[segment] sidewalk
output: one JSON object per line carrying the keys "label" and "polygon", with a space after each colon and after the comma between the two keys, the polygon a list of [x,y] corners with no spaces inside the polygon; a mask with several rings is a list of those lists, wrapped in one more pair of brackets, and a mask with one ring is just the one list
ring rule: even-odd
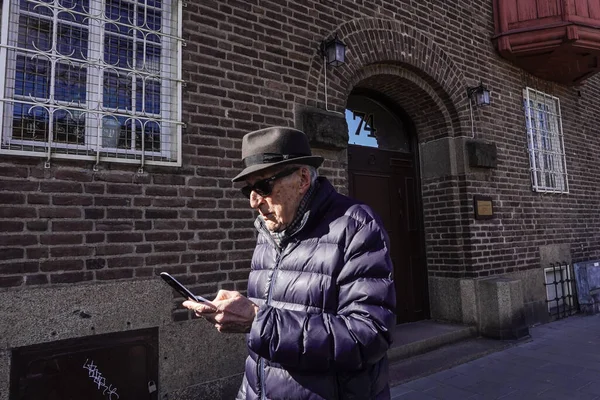
{"label": "sidewalk", "polygon": [[562,399],[566,400],[587,399],[600,399],[600,316],[576,316],[530,329],[532,340],[468,363],[413,381],[392,388],[392,400],[404,400],[501,399],[505,400],[524,399]]}

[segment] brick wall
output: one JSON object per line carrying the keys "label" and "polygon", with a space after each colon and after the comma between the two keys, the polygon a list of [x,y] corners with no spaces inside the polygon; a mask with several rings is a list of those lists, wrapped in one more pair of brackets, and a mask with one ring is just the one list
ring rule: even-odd
{"label": "brick wall", "polygon": [[[0,287],[11,287],[150,277],[160,271],[175,273],[200,293],[211,296],[220,288],[244,290],[254,241],[253,212],[229,180],[240,168],[240,139],[245,132],[271,125],[293,126],[299,109],[304,106],[325,107],[322,62],[316,51],[321,40],[336,32],[348,45],[348,64],[328,72],[328,105],[342,112],[348,95],[356,86],[376,88],[397,101],[414,119],[420,143],[472,134],[465,89],[482,81],[492,90],[492,106],[474,112],[476,137],[498,144],[500,167],[491,171],[468,170],[465,174],[422,181],[429,274],[473,277],[539,267],[539,245],[571,243],[574,261],[600,257],[600,215],[597,210],[600,175],[597,161],[600,96],[597,77],[578,88],[568,88],[537,81],[498,57],[492,45],[493,19],[490,1],[309,1],[207,0],[187,3],[184,13],[184,96],[183,168],[148,168],[141,174],[134,168],[111,165],[94,172],[90,163],[54,161],[48,170],[39,159],[0,157]],[[521,91],[527,84],[561,98],[571,194],[565,195],[531,193]],[[485,194],[494,197],[498,217],[490,222],[472,220],[472,195]],[[346,164],[341,153],[324,164],[323,173],[342,189],[346,186]],[[393,78],[377,82],[377,71]],[[179,310],[176,319],[189,318],[187,311]]]}

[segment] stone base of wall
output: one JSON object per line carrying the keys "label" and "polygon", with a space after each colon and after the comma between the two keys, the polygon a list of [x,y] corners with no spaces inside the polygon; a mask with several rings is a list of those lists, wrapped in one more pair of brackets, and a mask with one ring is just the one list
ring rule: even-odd
{"label": "stone base of wall", "polygon": [[463,301],[461,293],[460,279],[432,277],[429,278],[430,315],[432,319],[436,320],[452,322],[463,323],[462,305]]}
{"label": "stone base of wall", "polygon": [[243,378],[243,374],[236,374],[236,375],[208,382],[165,394],[166,398],[170,400],[203,400],[226,399],[235,399]]}
{"label": "stone base of wall", "polygon": [[542,268],[508,274],[504,276],[520,280],[522,288],[525,315],[527,324],[530,326],[541,323],[546,323],[550,321],[546,300],[546,295],[544,283],[543,271]]}
{"label": "stone base of wall", "polygon": [[475,282],[475,291],[477,299],[477,318],[479,331],[484,336],[499,339],[517,339],[529,335],[528,326],[525,319],[525,309],[523,299],[523,293],[520,279],[513,279],[505,277],[492,277],[490,278],[480,279]]}
{"label": "stone base of wall", "polygon": [[546,305],[542,270],[532,270],[496,277],[472,279],[461,279],[430,277],[429,282],[431,319],[477,326],[481,334],[488,336],[502,339],[522,337],[528,334],[527,327],[540,323],[548,322],[549,318]]}
{"label": "stone base of wall", "polygon": [[[152,328],[158,328],[159,344],[159,378],[157,383],[160,400],[168,392],[170,399],[201,399],[234,398],[240,383],[247,351],[244,334],[221,334],[208,321],[197,319],[174,323],[171,314],[175,306],[171,289],[158,277],[144,280],[58,286],[54,287],[13,290],[0,292],[0,400],[8,400],[12,349],[19,347],[67,339],[82,338],[92,335]],[[83,310],[85,318],[80,316]]]}

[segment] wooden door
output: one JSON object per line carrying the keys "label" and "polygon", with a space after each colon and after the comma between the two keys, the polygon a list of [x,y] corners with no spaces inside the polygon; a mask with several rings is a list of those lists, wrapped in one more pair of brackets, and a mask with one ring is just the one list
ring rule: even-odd
{"label": "wooden door", "polygon": [[426,266],[424,260],[420,197],[415,156],[411,153],[405,153],[355,145],[348,145],[349,171],[349,188],[351,196],[369,205],[382,219],[385,228],[390,238],[391,248],[391,257],[394,267],[394,274],[397,302],[397,323],[404,323],[429,318],[429,311]]}

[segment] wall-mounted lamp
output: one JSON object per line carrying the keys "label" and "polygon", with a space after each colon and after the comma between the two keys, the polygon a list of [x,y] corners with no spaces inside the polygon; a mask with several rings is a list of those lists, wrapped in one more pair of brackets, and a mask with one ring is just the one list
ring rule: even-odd
{"label": "wall-mounted lamp", "polygon": [[471,123],[472,139],[475,135],[474,125],[473,110],[473,100],[478,107],[490,105],[490,92],[480,81],[480,85],[476,87],[467,87],[467,93],[469,100],[469,104]]}
{"label": "wall-mounted lamp", "polygon": [[474,100],[477,106],[485,106],[490,105],[490,93],[488,89],[481,83],[476,87],[467,87],[467,93],[471,102],[473,100],[473,96],[475,96]]}
{"label": "wall-mounted lamp", "polygon": [[336,33],[332,39],[322,41],[319,48],[319,53],[323,59],[324,85],[325,107],[325,111],[336,112],[336,111],[328,109],[327,80],[327,64],[336,67],[343,65],[345,62],[346,45],[339,39]]}
{"label": "wall-mounted lamp", "polygon": [[322,41],[321,44],[320,51],[326,62],[328,64],[335,67],[345,64],[345,57],[346,45],[338,37],[336,33],[333,39],[331,39],[328,41]]}

